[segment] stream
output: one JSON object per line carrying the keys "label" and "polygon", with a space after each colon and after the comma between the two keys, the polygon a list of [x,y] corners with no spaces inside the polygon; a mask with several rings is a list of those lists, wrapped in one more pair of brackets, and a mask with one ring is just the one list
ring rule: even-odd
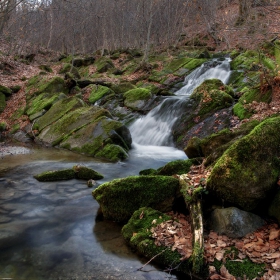
{"label": "stream", "polygon": [[86,181],[76,180],[53,182],[39,182],[33,178],[33,175],[50,170],[70,168],[76,164],[84,165],[97,171],[104,175],[104,179],[98,181],[98,185],[117,178],[133,175],[138,175],[139,171],[148,168],[158,168],[170,161],[178,159],[186,159],[184,152],[173,147],[171,135],[172,126],[176,118],[180,113],[180,102],[185,102],[191,91],[205,79],[217,77],[226,82],[229,75],[228,59],[213,66],[205,65],[192,72],[185,80],[184,85],[174,96],[166,99],[146,116],[136,121],[130,128],[133,140],[133,147],[129,154],[129,159],[123,162],[113,163],[104,162],[68,151],[41,147],[25,148],[19,147],[13,150],[13,154],[4,156],[0,160],[0,273],[0,279],[38,280],[43,279],[116,279],[139,280],[186,279],[186,276],[174,275],[151,264],[145,266],[143,271],[138,269],[148,261],[138,256],[125,244],[120,232],[121,226],[114,222],[98,220],[98,204],[91,196],[92,189],[87,187]]}

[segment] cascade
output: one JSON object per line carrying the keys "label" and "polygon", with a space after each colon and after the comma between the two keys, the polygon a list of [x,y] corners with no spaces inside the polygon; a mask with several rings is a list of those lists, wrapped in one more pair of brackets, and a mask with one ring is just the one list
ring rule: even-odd
{"label": "cascade", "polygon": [[[136,120],[130,127],[134,147],[139,149],[141,145],[144,146],[153,146],[164,146],[173,147],[174,145],[172,139],[172,128],[184,108],[189,96],[191,95],[195,88],[199,86],[205,80],[214,78],[219,79],[226,84],[230,75],[230,59],[227,58],[222,61],[215,59],[205,63],[196,69],[185,78],[182,88],[175,92],[175,96],[167,98],[145,116]],[[155,151],[158,148],[154,147]]]}

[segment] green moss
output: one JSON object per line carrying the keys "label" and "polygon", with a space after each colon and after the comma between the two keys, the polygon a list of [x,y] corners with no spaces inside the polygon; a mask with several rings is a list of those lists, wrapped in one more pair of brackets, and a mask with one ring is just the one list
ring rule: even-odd
{"label": "green moss", "polygon": [[28,104],[26,110],[25,110],[27,115],[29,116],[39,112],[43,110],[43,109],[48,110],[60,99],[60,93],[55,94],[43,93],[31,100]]}
{"label": "green moss", "polygon": [[192,60],[188,62],[188,63],[184,65],[184,68],[186,68],[191,71],[192,70],[198,67],[203,64],[203,63],[207,61],[207,59],[192,59]]}
{"label": "green moss", "polygon": [[25,107],[20,107],[20,108],[16,110],[13,114],[11,118],[14,120],[15,120],[19,119],[23,114],[24,116],[25,111]]}
{"label": "green moss", "polygon": [[133,89],[126,92],[124,94],[125,101],[129,102],[133,102],[139,100],[146,100],[152,97],[151,96],[150,90],[143,88],[135,88],[137,89]]}
{"label": "green moss", "polygon": [[114,68],[114,65],[111,60],[107,57],[103,56],[104,57],[101,57],[94,63],[97,68],[97,72],[99,73],[103,73],[108,71],[110,69]]}
{"label": "green moss", "polygon": [[254,66],[258,65],[259,61],[259,56],[257,52],[252,50],[249,50],[244,53],[239,54],[238,56],[231,61],[231,67],[233,70],[244,69],[249,70],[253,68]]}
{"label": "green moss", "polygon": [[141,170],[139,173],[139,175],[157,175],[158,171],[155,169],[150,168],[150,169]]}
{"label": "green moss", "polygon": [[63,170],[51,171],[44,172],[40,174],[34,175],[34,178],[41,182],[52,181],[63,180],[67,180],[74,179],[75,177],[75,173],[73,169],[67,169]]}
{"label": "green moss", "polygon": [[75,171],[75,174],[78,179],[82,179],[89,180],[91,179],[96,180],[103,179],[104,177],[103,175],[96,171],[87,167],[79,165],[75,165],[77,166],[73,166],[73,170]]}
{"label": "green moss", "polygon": [[225,261],[218,261],[216,258],[212,265],[217,269],[215,270],[220,271],[221,266],[224,265],[230,274],[236,277],[250,279],[250,280],[258,278],[264,274],[265,272],[265,264],[263,264],[253,263],[250,259],[246,258],[241,262],[240,261],[236,261],[235,258],[237,258],[238,252],[237,248],[233,247],[231,249],[226,251],[225,256]]}
{"label": "green moss", "polygon": [[106,219],[112,219],[121,222],[127,221],[135,211],[141,207],[149,206],[162,211],[171,210],[172,203],[179,187],[178,180],[172,177],[164,176],[132,176],[126,178],[118,179],[102,184],[92,192],[93,197],[97,200],[101,207],[103,214]]}
{"label": "green moss", "polygon": [[0,113],[3,112],[6,106],[6,98],[4,94],[2,93],[0,93]]}
{"label": "green moss", "polygon": [[95,154],[95,157],[103,159],[107,159],[113,162],[116,162],[120,160],[124,160],[128,158],[128,155],[126,151],[120,146],[113,144],[107,144],[103,149]]}
{"label": "green moss", "polygon": [[105,96],[105,95],[114,94],[114,92],[109,88],[105,86],[99,85],[91,85],[90,88],[91,88],[91,92],[89,98],[89,102],[93,104],[98,100]]}

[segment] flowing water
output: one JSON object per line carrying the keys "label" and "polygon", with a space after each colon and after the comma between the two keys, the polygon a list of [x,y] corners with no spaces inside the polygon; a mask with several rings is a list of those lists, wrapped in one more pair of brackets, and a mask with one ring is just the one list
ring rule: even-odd
{"label": "flowing water", "polygon": [[[67,151],[42,148],[23,148],[13,149],[13,155],[8,155],[0,158],[0,279],[38,280],[43,279],[98,279],[156,280],[169,279],[180,279],[179,275],[171,275],[152,265],[145,266],[145,272],[136,270],[147,261],[135,255],[126,245],[120,233],[121,226],[113,222],[97,220],[99,204],[91,197],[91,191],[83,180],[74,180],[55,182],[39,182],[34,179],[33,175],[50,170],[70,168],[74,165],[81,164],[94,169],[104,175],[104,179],[98,181],[99,184],[117,178],[138,174],[140,170],[148,168],[157,168],[172,160],[179,159],[186,159],[185,153],[173,147],[169,136],[173,120],[180,109],[180,100],[187,98],[191,90],[202,82],[194,75],[204,75],[209,79],[209,71],[220,73],[224,69],[221,62],[216,69],[206,65],[193,72],[185,81],[185,86],[177,93],[177,97],[168,98],[160,105],[145,117],[137,121],[132,127],[133,145],[129,159],[123,162],[115,163],[107,163]],[[164,104],[168,99],[171,103]]]}

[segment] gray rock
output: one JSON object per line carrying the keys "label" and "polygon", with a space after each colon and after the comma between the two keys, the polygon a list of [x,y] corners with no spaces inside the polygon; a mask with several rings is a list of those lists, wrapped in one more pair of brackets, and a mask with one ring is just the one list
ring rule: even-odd
{"label": "gray rock", "polygon": [[253,232],[259,228],[264,225],[265,221],[258,216],[254,214],[244,211],[234,207],[219,209],[215,209],[212,213],[210,220],[210,228],[214,231],[220,234],[224,234],[232,238],[240,238],[251,232]]}

